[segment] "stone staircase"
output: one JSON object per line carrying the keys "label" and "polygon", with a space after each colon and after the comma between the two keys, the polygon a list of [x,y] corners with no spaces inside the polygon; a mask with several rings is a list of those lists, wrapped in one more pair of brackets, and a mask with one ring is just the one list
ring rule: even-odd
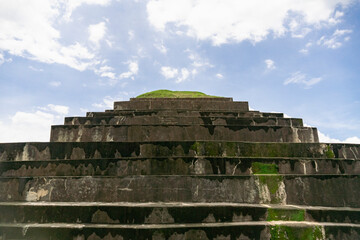
{"label": "stone staircase", "polygon": [[135,98],[125,102],[115,102],[113,110],[88,113],[86,117],[68,117],[62,126],[52,126],[50,143],[0,143],[0,239],[74,239],[79,240],[110,239],[151,239],[155,240],[210,239],[360,239],[360,145],[319,143],[316,128],[304,127],[300,118],[284,118],[283,114],[249,111],[247,102],[235,102],[230,98]]}

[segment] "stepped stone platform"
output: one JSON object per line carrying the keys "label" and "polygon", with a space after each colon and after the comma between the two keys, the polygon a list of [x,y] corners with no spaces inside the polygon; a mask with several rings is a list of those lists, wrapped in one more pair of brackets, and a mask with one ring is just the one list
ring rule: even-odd
{"label": "stepped stone platform", "polygon": [[212,97],[204,95],[196,98],[187,97],[160,98],[151,93],[152,97],[133,98],[128,101],[114,103],[114,109],[103,112],[90,112],[84,117],[66,117],[64,125],[52,126],[50,142],[0,143],[0,240],[15,239],[73,239],[77,240],[114,239],[128,240],[132,239],[175,240],[212,239],[217,240],[236,239],[360,239],[360,145],[319,143],[316,128],[304,127],[301,118],[286,118],[280,113],[267,113],[249,110],[247,102],[237,102],[230,98]]}

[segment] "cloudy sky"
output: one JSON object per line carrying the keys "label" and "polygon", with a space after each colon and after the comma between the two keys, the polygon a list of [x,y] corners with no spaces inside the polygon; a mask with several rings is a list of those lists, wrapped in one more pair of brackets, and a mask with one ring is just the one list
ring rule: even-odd
{"label": "cloudy sky", "polygon": [[112,108],[113,100],[126,100],[145,92],[160,89],[200,91],[212,95],[231,97],[235,100],[248,101],[252,109],[269,112],[283,112],[292,117],[301,117],[307,125],[316,126],[320,132],[321,140],[325,142],[360,142],[360,0],[254,0],[250,1],[232,0],[13,0],[0,0],[0,142],[33,141],[49,141],[50,125],[62,123],[65,116],[84,116],[87,111],[101,111]]}

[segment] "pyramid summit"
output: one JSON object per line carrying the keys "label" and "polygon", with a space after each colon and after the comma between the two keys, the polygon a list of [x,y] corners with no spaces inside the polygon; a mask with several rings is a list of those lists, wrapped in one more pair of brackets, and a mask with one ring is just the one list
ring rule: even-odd
{"label": "pyramid summit", "polygon": [[194,91],[181,91],[161,90],[157,90],[155,91],[154,91],[142,94],[136,97],[137,98],[215,98],[218,96],[213,96],[205,94],[205,93]]}
{"label": "pyramid summit", "polygon": [[317,129],[304,126],[301,118],[287,118],[281,113],[271,113],[249,110],[247,102],[235,101],[231,98],[210,96],[199,92],[159,90],[138,96],[127,101],[115,102],[113,109],[102,112],[89,112],[83,117],[66,117],[63,125],[52,126],[50,142],[34,143],[0,143],[0,239],[160,239],[360,239],[360,145],[319,143]]}

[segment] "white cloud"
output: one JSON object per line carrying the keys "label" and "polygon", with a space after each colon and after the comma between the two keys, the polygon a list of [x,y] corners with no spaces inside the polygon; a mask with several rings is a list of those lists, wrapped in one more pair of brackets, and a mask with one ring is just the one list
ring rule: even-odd
{"label": "white cloud", "polygon": [[69,113],[69,107],[67,106],[60,105],[48,104],[47,106],[49,111],[51,111],[61,115],[65,115]]}
{"label": "white cloud", "polygon": [[100,41],[104,38],[105,35],[107,30],[106,23],[104,22],[100,22],[100,23],[92,25],[89,25],[88,29],[89,35],[89,41],[93,43],[96,47],[100,47],[99,46]]}
{"label": "white cloud", "polygon": [[160,73],[167,79],[172,79],[176,78],[175,82],[178,83],[180,83],[186,80],[191,76],[193,76],[197,74],[197,70],[196,69],[192,69],[190,72],[188,68],[182,68],[180,69],[174,68],[167,66],[162,66],[161,69]]}
{"label": "white cloud", "polygon": [[318,131],[319,142],[326,143],[338,143],[342,142],[338,139],[332,138],[327,135],[323,134],[322,132]]}
{"label": "white cloud", "polygon": [[160,73],[167,79],[175,78],[178,74],[178,69],[166,66],[162,66],[164,67],[161,67],[161,69]]}
{"label": "white cloud", "polygon": [[344,140],[345,143],[353,143],[360,144],[360,138],[355,136],[354,137],[350,137]]}
{"label": "white cloud", "polygon": [[203,58],[196,53],[190,50],[185,50],[188,52],[189,52],[188,58],[192,61],[192,66],[195,68],[211,67],[209,68],[215,67],[211,64],[210,64],[208,60],[204,58]]}
{"label": "white cloud", "polygon": [[138,74],[139,66],[138,67],[138,62],[136,61],[129,61],[127,62],[129,71],[125,72],[120,74],[119,78],[121,79],[128,78],[134,79],[134,76]]}
{"label": "white cloud", "polygon": [[352,33],[352,30],[346,29],[341,29],[343,30],[336,29],[333,34],[329,37],[323,36],[317,41],[317,44],[320,45],[324,46],[328,48],[335,49],[341,47],[343,41],[347,41],[351,38],[348,36],[343,36]]}
{"label": "white cloud", "polygon": [[344,17],[344,12],[338,11],[336,11],[335,16],[336,19],[341,18],[343,15]]}
{"label": "white cloud", "polygon": [[313,44],[310,42],[309,42],[304,46],[307,48],[311,47]]}
{"label": "white cloud", "polygon": [[23,112],[16,112],[16,114],[12,117],[11,118],[12,123],[22,125],[20,124],[40,125],[46,125],[44,124],[50,125],[54,119],[54,118],[53,114],[48,113],[41,111],[37,111],[33,113]]}
{"label": "white cloud", "polygon": [[332,138],[328,135],[321,133],[323,132],[318,131],[319,141],[319,142],[326,143],[347,143],[360,144],[360,138],[356,136],[346,138],[346,139],[341,141],[341,140],[334,138]]}
{"label": "white cloud", "polygon": [[6,62],[10,63],[11,61],[12,63],[12,59],[10,58],[5,58],[5,57],[1,51],[0,53],[0,65],[1,65]]}
{"label": "white cloud", "polygon": [[309,28],[302,28],[302,29],[296,32],[292,32],[292,37],[295,38],[304,38],[307,34],[311,32],[311,29]]}
{"label": "white cloud", "polygon": [[333,17],[329,19],[330,24],[336,24],[342,21],[341,18],[342,17],[344,16],[344,12],[340,11],[336,11],[333,16]]}
{"label": "white cloud", "polygon": [[[244,1],[232,0],[185,0],[181,1],[173,0],[150,0],[147,5],[148,20],[157,30],[162,31],[173,27],[172,32],[183,31],[185,26],[186,35],[202,40],[211,40],[214,45],[219,45],[230,42],[240,42],[245,40],[249,40],[253,42],[258,42],[264,40],[271,32],[276,37],[284,35],[287,31],[294,32],[294,37],[302,37],[313,28],[319,28],[323,24],[330,24],[334,23],[334,19],[338,21],[342,16],[338,9],[347,7],[352,0],[335,0],[331,1],[323,0],[316,1],[310,0],[297,1],[283,0],[264,1],[262,0]],[[288,24],[287,23],[294,19],[297,23]]]}
{"label": "white cloud", "polygon": [[291,31],[291,36],[294,38],[304,38],[307,34],[311,32],[312,29],[308,27],[304,27],[301,23],[301,19],[292,19],[288,25],[289,29],[290,33]]}
{"label": "white cloud", "polygon": [[135,35],[134,31],[130,30],[128,32],[128,40],[132,40],[133,39]]}
{"label": "white cloud", "polygon": [[219,73],[217,73],[216,76],[218,79],[223,79],[223,75]]}
{"label": "white cloud", "polygon": [[322,79],[321,77],[313,78],[307,78],[306,74],[304,74],[299,71],[294,73],[293,73],[290,78],[289,78],[284,81],[284,85],[287,85],[291,83],[298,84],[302,84],[306,86],[308,88],[320,82]]}
{"label": "white cloud", "polygon": [[39,0],[35,1],[17,0],[11,1],[0,1],[0,50],[7,52],[12,55],[18,56],[50,64],[53,63],[63,64],[80,71],[91,68],[99,62],[96,59],[96,55],[90,51],[83,45],[78,42],[65,45],[60,42],[62,36],[59,30],[54,27],[60,23],[59,20],[63,17],[70,19],[72,11],[83,4],[107,5],[110,1],[90,0],[79,0],[75,1],[59,0]]}
{"label": "white cloud", "polygon": [[[91,104],[93,105],[91,106],[102,109],[108,108],[109,109],[113,109],[113,105],[115,101],[122,101],[124,99],[123,96],[129,96],[129,92],[119,92],[121,93],[117,96],[116,97],[106,96],[102,99],[102,102],[98,103]],[[88,111],[87,108],[86,111]]]}
{"label": "white cloud", "polygon": [[112,0],[66,0],[61,2],[65,2],[65,12],[63,16],[63,19],[66,21],[71,21],[71,16],[74,10],[84,4],[93,5],[97,5],[104,6],[108,5],[111,1]]}
{"label": "white cloud", "polygon": [[112,109],[113,107],[114,101],[117,100],[117,101],[120,99],[116,99],[109,96],[105,96],[107,97],[104,97],[101,103],[95,103],[91,105],[94,107],[104,109],[104,108],[108,108]]}
{"label": "white cloud", "polygon": [[0,65],[2,65],[5,61],[5,59],[2,53],[0,53]]}
{"label": "white cloud", "polygon": [[29,70],[30,69],[37,72],[43,72],[44,70],[40,68],[36,68],[32,66],[29,66]]}
{"label": "white cloud", "polygon": [[61,84],[61,82],[57,81],[53,81],[49,83],[49,85],[55,87],[59,87]]}
{"label": "white cloud", "polygon": [[[178,83],[180,83],[188,79],[188,78],[190,74],[189,70],[185,68],[182,68],[180,73],[179,76],[175,82]],[[196,72],[195,73],[196,75]]]}
{"label": "white cloud", "polygon": [[309,50],[305,48],[304,48],[300,50],[299,51],[299,52],[305,55],[308,54]]}
{"label": "white cloud", "polygon": [[161,52],[161,53],[166,54],[167,53],[167,49],[162,42],[160,43],[153,44],[155,45],[153,46]]}
{"label": "white cloud", "polygon": [[175,82],[178,83],[180,83],[186,80],[191,76],[193,76],[197,74],[197,70],[195,69],[194,69],[190,71],[186,68],[182,68],[180,69],[174,68],[167,66],[162,66],[161,69],[160,73],[167,79],[172,79],[176,78]]}
{"label": "white cloud", "polygon": [[185,67],[179,68],[175,68],[168,66],[162,66],[160,70],[160,74],[161,74],[167,79],[174,79],[176,78],[175,82],[178,83],[184,82],[186,80],[190,78],[192,78],[200,72],[206,70],[207,68],[211,68],[214,67],[206,58],[202,58],[200,55],[195,52],[191,50],[187,49],[187,50],[183,51],[188,54],[188,58],[191,62]]}
{"label": "white cloud", "polygon": [[303,49],[299,50],[299,52],[306,55],[307,53],[308,55],[309,49],[313,44],[312,42],[308,42]]}
{"label": "white cloud", "polygon": [[10,118],[8,122],[4,123],[0,123],[0,132],[2,133],[0,136],[0,142],[13,142],[36,141],[49,141],[50,135],[50,126],[55,124],[55,118],[53,114],[46,113],[41,111],[37,111],[33,113],[21,112],[16,112],[16,114]]}
{"label": "white cloud", "polygon": [[100,77],[104,77],[114,80],[116,79],[116,75],[113,71],[115,70],[113,68],[107,65],[105,65],[95,70],[95,73],[99,75]]}
{"label": "white cloud", "polygon": [[268,70],[272,70],[276,69],[275,64],[275,62],[274,61],[270,59],[267,59],[264,61],[266,65],[266,67]]}
{"label": "white cloud", "polygon": [[50,135],[50,129],[51,125],[62,124],[64,115],[68,114],[69,108],[65,106],[49,104],[45,107],[38,107],[40,110],[29,112],[25,112],[19,111],[9,118],[7,122],[0,122],[0,142],[11,142],[34,141],[49,141]]}

